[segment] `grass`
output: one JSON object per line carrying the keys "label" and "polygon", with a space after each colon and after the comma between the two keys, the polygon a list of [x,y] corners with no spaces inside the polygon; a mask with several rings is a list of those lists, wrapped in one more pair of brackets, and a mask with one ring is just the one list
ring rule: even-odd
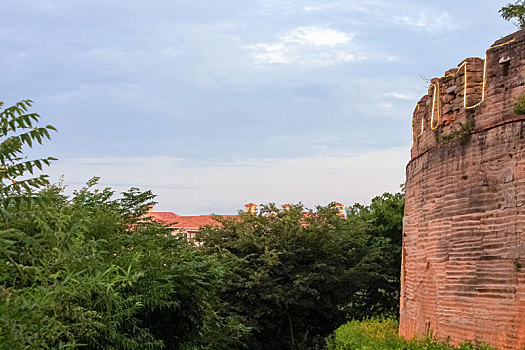
{"label": "grass", "polygon": [[338,328],[332,336],[327,339],[327,348],[330,350],[451,350],[455,349],[468,350],[491,350],[492,348],[483,344],[473,344],[469,342],[461,344],[459,348],[454,347],[445,342],[439,341],[430,337],[417,338],[409,341],[398,335],[398,324],[397,320],[391,319],[372,319],[363,321],[352,321]]}

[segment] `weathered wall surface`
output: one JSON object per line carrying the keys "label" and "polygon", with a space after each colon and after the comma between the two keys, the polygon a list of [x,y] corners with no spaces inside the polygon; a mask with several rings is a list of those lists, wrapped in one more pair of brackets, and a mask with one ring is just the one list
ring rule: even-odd
{"label": "weathered wall surface", "polygon": [[476,58],[470,58],[460,64],[458,69],[448,70],[444,77],[433,80],[428,95],[422,98],[414,111],[412,158],[407,167],[400,320],[400,334],[409,338],[415,335],[432,333],[439,338],[457,343],[468,339],[486,342],[503,349],[525,349],[525,116],[514,115],[512,110],[517,98],[525,93],[525,31],[521,31],[497,41],[487,52],[486,61]]}

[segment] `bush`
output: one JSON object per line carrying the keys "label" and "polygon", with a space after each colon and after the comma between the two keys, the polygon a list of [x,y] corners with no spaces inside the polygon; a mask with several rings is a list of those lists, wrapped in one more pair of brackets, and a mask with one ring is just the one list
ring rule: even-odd
{"label": "bush", "polygon": [[[371,319],[360,322],[358,321],[352,321],[340,327],[335,331],[334,335],[328,338],[326,347],[330,350],[452,350],[456,348],[446,343],[428,337],[415,339],[408,341],[402,337],[398,337],[398,322],[393,319]],[[466,350],[491,350],[489,346],[480,344],[478,345],[473,345],[467,342],[460,345],[459,349]]]}

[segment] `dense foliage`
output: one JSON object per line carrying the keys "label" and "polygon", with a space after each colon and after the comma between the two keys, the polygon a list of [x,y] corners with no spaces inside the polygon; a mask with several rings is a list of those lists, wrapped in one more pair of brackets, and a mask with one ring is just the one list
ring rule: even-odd
{"label": "dense foliage", "polygon": [[370,313],[377,314],[397,312],[399,283],[398,270],[401,236],[401,223],[403,207],[403,194],[391,195],[375,198],[371,206],[355,206],[350,210],[348,219],[338,213],[334,206],[318,207],[316,211],[304,212],[302,205],[296,205],[285,211],[279,211],[274,205],[264,206],[259,214],[244,213],[237,219],[222,220],[223,227],[209,227],[201,231],[198,237],[205,252],[217,256],[232,272],[226,276],[221,296],[224,301],[224,308],[230,314],[240,316],[253,330],[249,345],[250,349],[322,348],[325,336],[347,319],[360,318]]}
{"label": "dense foliage", "polygon": [[510,3],[500,9],[499,12],[502,17],[503,18],[508,21],[514,21],[514,24],[522,29],[525,29],[525,0],[519,0],[512,4]]}
{"label": "dense foliage", "polygon": [[[144,219],[143,215],[153,200],[153,194],[132,189],[116,198],[110,189],[95,190],[96,178],[70,198],[64,196],[62,186],[48,186],[38,191],[47,179],[38,175],[34,181],[22,180],[18,183],[18,178],[31,170],[31,161],[20,166],[13,163],[22,161],[9,155],[23,153],[18,142],[12,140],[26,137],[16,134],[0,145],[0,162],[4,177],[10,181],[2,187],[5,196],[0,204],[0,349],[24,349],[82,347],[90,349],[225,349],[238,347],[239,340],[247,330],[232,318],[221,318],[214,310],[218,303],[216,291],[225,269],[213,258],[201,254],[184,239],[173,236],[167,228]],[[18,118],[28,125],[23,113],[16,112],[0,114],[0,125],[8,125],[9,131],[14,133],[20,124],[11,120]],[[8,170],[14,166],[20,169],[18,174]],[[38,134],[30,133],[29,137],[39,140]],[[34,113],[32,120],[37,123],[39,117]],[[5,147],[6,142],[17,147]]]}
{"label": "dense foliage", "polygon": [[398,314],[399,308],[399,300],[401,265],[402,235],[404,208],[404,190],[395,194],[385,193],[372,199],[371,204],[367,206],[356,204],[346,210],[349,223],[356,229],[363,229],[369,238],[367,245],[374,247],[381,247],[382,256],[375,260],[379,264],[369,267],[371,272],[368,282],[369,288],[363,289],[355,295],[349,308],[351,318],[361,319],[374,316],[393,316]]}
{"label": "dense foliage", "polygon": [[477,345],[473,345],[469,342],[461,344],[458,348],[452,346],[445,342],[438,341],[430,337],[418,338],[408,341],[403,338],[398,336],[398,322],[393,319],[371,319],[363,321],[352,321],[338,328],[332,337],[328,339],[328,350],[451,350],[455,349],[466,350],[491,350],[489,346],[481,344]]}

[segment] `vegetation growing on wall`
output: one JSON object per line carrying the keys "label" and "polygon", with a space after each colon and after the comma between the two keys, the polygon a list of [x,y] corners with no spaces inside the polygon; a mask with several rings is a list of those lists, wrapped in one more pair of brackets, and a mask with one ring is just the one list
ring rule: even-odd
{"label": "vegetation growing on wall", "polygon": [[474,129],[475,125],[474,119],[470,119],[465,123],[458,122],[457,124],[458,128],[453,129],[450,133],[444,135],[438,134],[439,140],[441,142],[449,142],[454,140],[458,140],[462,144],[466,144],[470,138]]}
{"label": "vegetation growing on wall", "polygon": [[516,115],[525,115],[525,95],[524,95],[520,97],[514,106],[514,108],[513,110]]}

